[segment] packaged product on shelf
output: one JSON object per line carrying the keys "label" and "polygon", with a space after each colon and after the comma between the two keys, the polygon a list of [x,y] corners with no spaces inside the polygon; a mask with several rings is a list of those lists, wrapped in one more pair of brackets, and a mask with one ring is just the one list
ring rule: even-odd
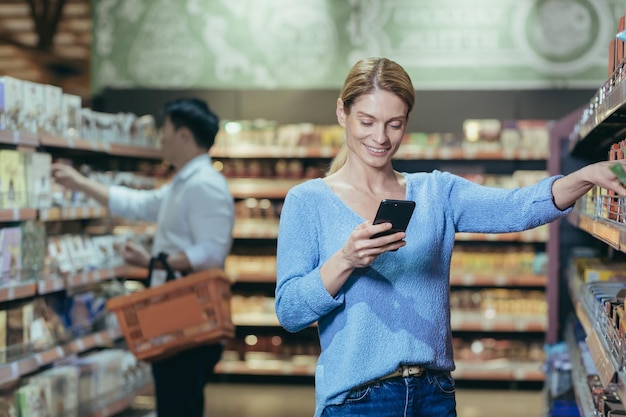
{"label": "packaged product on shelf", "polygon": [[8,392],[0,395],[0,417],[18,417],[18,411],[16,407],[15,402],[16,402],[14,392]]}
{"label": "packaged product on shelf", "polygon": [[7,339],[6,343],[7,347],[8,359],[11,360],[22,356],[31,351],[31,342],[30,333],[34,315],[34,304],[31,302],[7,309]]}
{"label": "packaged product on shelf", "polygon": [[45,105],[43,126],[40,128],[40,132],[52,135],[62,135],[62,118],[63,96],[63,92],[61,87],[46,84],[44,87],[44,103]]}
{"label": "packaged product on shelf", "polygon": [[44,279],[41,275],[45,272],[46,244],[46,230],[45,225],[41,222],[33,220],[28,220],[20,224],[21,232],[21,258],[22,280],[33,280]]}
{"label": "packaged product on shelf", "polygon": [[47,348],[54,344],[64,343],[71,339],[69,320],[65,311],[67,297],[65,293],[59,293],[43,298],[39,298],[34,301],[34,319],[31,328],[31,337],[33,349],[38,350]]}
{"label": "packaged product on shelf", "polygon": [[120,136],[120,130],[117,116],[114,114],[92,111],[91,113],[93,126],[92,137],[91,139],[95,141],[100,141],[108,143],[119,143],[124,142]]}
{"label": "packaged product on shelf", "polygon": [[79,132],[79,138],[94,141],[100,140],[97,136],[96,121],[95,113],[92,109],[84,107],[80,109],[80,116],[81,122]]}
{"label": "packaged product on shelf", "polygon": [[35,208],[48,208],[52,206],[52,191],[51,168],[52,159],[51,154],[39,152],[24,152],[23,154],[26,178],[26,185],[28,200],[27,206]]}
{"label": "packaged product on shelf", "polygon": [[14,284],[20,280],[22,267],[21,244],[21,230],[19,226],[15,226],[13,227],[7,227],[0,229],[0,285],[5,285]]}
{"label": "packaged product on shelf", "polygon": [[[117,113],[115,116],[118,127],[119,132],[118,133],[119,138],[118,138],[121,143],[127,143],[129,144],[133,142],[133,127],[137,117],[134,113]],[[147,146],[146,144],[141,146]]]}
{"label": "packaged product on shelf", "polygon": [[158,131],[154,117],[151,115],[143,115],[134,120],[132,131],[132,144],[136,146],[152,148],[156,148],[158,145]]}
{"label": "packaged product on shelf", "polygon": [[4,364],[7,360],[7,326],[8,328],[7,319],[7,310],[0,310],[0,364]]}
{"label": "packaged product on shelf", "polygon": [[19,387],[16,392],[16,406],[18,409],[18,416],[39,417],[48,417],[52,416],[51,401],[51,397],[52,393],[51,386],[48,380],[41,380],[33,379],[32,381],[28,381],[26,384]]}
{"label": "packaged product on shelf", "polygon": [[47,255],[46,262],[49,267],[50,273],[55,274],[67,275],[74,272],[73,266],[67,246],[67,243],[63,237],[58,236],[48,238],[47,251]]}
{"label": "packaged product on shelf", "polygon": [[118,257],[115,250],[114,243],[114,238],[110,235],[103,235],[101,236],[95,236],[91,239],[98,252],[98,258],[102,261],[101,265],[104,267],[114,266],[117,263]]}
{"label": "packaged product on shelf", "polygon": [[79,370],[71,366],[60,366],[42,372],[30,378],[30,383],[39,384],[47,390],[49,385],[50,395],[48,399],[51,412],[51,416],[74,417],[78,415],[78,390]]}
{"label": "packaged product on shelf", "polygon": [[22,118],[21,114],[23,110],[22,80],[7,76],[2,76],[0,79],[0,129],[18,131],[22,130],[20,125]]}
{"label": "packaged product on shelf", "polygon": [[549,148],[550,135],[549,128],[549,121],[545,120],[525,119],[515,121],[521,136],[520,146],[525,149],[541,151],[547,151]]}
{"label": "packaged product on shelf", "polygon": [[76,95],[64,93],[62,97],[62,111],[61,115],[62,121],[62,136],[70,138],[77,138],[81,135],[82,122],[81,118],[82,116],[81,112],[82,108],[82,98]]}
{"label": "packaged product on shelf", "polygon": [[18,208],[27,206],[27,194],[26,179],[23,156],[19,151],[7,149],[2,149],[0,152],[0,208]]}
{"label": "packaged product on shelf", "polygon": [[44,85],[42,84],[30,81],[22,81],[23,95],[23,110],[21,114],[22,120],[21,124],[23,131],[35,134],[42,130],[45,123],[45,92]]}
{"label": "packaged product on shelf", "polygon": [[65,238],[67,243],[66,247],[67,247],[74,271],[86,271],[95,269],[95,267],[92,263],[93,259],[93,254],[89,252],[89,247],[85,246],[83,236],[75,234],[73,235],[67,235]]}

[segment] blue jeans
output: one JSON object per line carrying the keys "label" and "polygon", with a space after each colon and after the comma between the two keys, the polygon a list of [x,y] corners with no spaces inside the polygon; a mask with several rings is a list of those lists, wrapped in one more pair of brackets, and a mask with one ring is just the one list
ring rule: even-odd
{"label": "blue jeans", "polygon": [[454,381],[449,372],[427,370],[425,374],[420,377],[398,377],[374,382],[351,391],[344,404],[327,406],[322,413],[322,417],[362,417],[366,416],[387,417],[456,417],[455,385]]}

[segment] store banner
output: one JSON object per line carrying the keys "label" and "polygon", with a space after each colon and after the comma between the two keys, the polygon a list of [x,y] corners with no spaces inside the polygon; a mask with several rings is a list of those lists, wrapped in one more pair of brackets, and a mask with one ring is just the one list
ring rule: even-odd
{"label": "store banner", "polygon": [[372,56],[386,56],[402,64],[410,74],[417,89],[453,89],[598,88],[607,78],[609,40],[615,36],[620,17],[626,12],[626,0],[212,0],[92,0],[94,19],[92,58],[92,83],[95,94],[106,86],[121,87],[238,89],[317,89],[340,88],[348,70],[357,59]]}

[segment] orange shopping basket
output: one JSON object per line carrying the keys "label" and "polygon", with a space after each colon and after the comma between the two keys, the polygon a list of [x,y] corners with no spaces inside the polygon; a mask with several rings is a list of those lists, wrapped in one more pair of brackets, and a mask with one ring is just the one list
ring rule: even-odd
{"label": "orange shopping basket", "polygon": [[231,318],[231,283],[222,269],[217,268],[193,273],[177,280],[169,280],[164,284],[130,294],[109,299],[106,304],[107,309],[115,313],[129,349],[140,360],[152,361],[165,358],[179,352],[196,346],[218,342],[234,336],[235,331]]}

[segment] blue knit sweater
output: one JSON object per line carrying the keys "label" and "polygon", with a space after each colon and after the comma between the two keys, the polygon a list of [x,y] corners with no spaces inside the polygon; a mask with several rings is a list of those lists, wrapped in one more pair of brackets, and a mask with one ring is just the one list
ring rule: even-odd
{"label": "blue knit sweater", "polygon": [[353,229],[366,220],[357,214],[335,195],[322,179],[310,180],[291,189],[285,200],[281,215],[277,252],[276,312],[282,327],[291,332],[296,332],[317,322],[322,351],[316,369],[316,416],[320,415],[327,405],[342,403],[351,389],[392,372],[401,364],[419,364],[434,370],[454,370],[450,320],[449,285],[450,263],[456,232],[499,233],[526,230],[555,220],[569,212],[557,209],[552,202],[551,186],[556,177],[547,178],[532,186],[518,189],[504,189],[481,186],[452,174],[435,171],[431,173],[406,174],[406,199],[416,201],[416,207],[407,230],[406,245],[395,252],[387,252],[378,257],[370,267],[355,270],[337,295],[333,298],[324,287],[320,277],[320,267],[343,246]]}

